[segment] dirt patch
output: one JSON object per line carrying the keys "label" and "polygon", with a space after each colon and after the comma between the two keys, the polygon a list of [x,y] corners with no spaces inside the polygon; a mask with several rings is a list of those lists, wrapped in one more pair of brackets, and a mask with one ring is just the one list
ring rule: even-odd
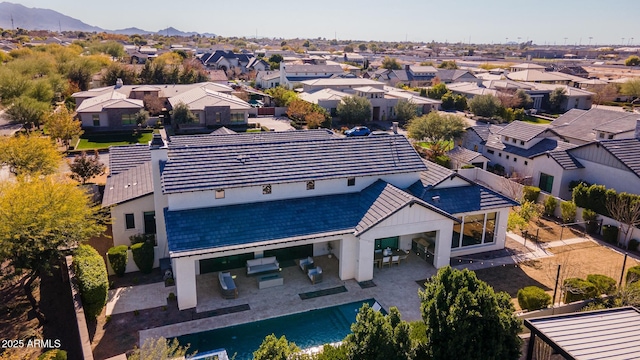
{"label": "dirt patch", "polygon": [[584,230],[578,225],[565,226],[560,222],[540,217],[539,219],[530,222],[526,230],[528,235],[527,240],[536,241],[536,237],[539,242],[549,242],[569,239],[572,238],[580,238],[584,237]]}
{"label": "dirt patch", "polygon": [[[588,274],[601,274],[609,276],[618,281],[621,273],[624,255],[608,247],[602,246],[597,243],[589,241],[567,246],[549,248],[554,256],[526,262],[515,265],[509,265],[479,270],[476,271],[477,276],[491,285],[497,291],[506,291],[512,298],[516,308],[520,310],[516,297],[517,291],[526,286],[538,286],[546,290],[549,294],[553,295],[558,265],[561,265],[560,280],[560,285],[563,279],[574,277],[586,278]],[[628,257],[625,272],[630,267],[638,265],[639,261]]]}

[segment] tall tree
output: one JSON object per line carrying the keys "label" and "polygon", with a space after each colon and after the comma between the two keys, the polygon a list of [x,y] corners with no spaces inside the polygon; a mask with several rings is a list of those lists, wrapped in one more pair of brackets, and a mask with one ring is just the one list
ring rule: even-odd
{"label": "tall tree", "polygon": [[440,100],[444,94],[445,95],[449,91],[445,84],[443,83],[439,83],[434,85],[427,90],[427,95],[428,97],[433,99]]}
{"label": "tall tree", "polygon": [[82,135],[84,132],[81,128],[81,122],[74,119],[73,115],[65,106],[61,106],[55,111],[47,115],[44,122],[44,126],[51,137],[60,141],[68,148],[69,146],[69,141],[74,137]]}
{"label": "tall tree", "polygon": [[459,116],[451,114],[443,114],[436,112],[432,112],[426,115],[416,118],[410,121],[407,129],[409,137],[415,140],[421,141],[425,139],[435,142],[440,142],[454,139],[462,135],[466,126],[465,120]]}
{"label": "tall tree", "polygon": [[454,60],[449,61],[445,60],[446,61],[442,61],[438,66],[438,68],[447,69],[458,69],[458,67],[456,61]]}
{"label": "tall tree", "polygon": [[41,321],[44,320],[37,308],[37,303],[31,292],[31,284],[43,272],[49,271],[66,249],[73,248],[93,235],[97,235],[104,231],[104,226],[97,222],[97,208],[91,204],[89,197],[83,190],[72,183],[50,177],[27,177],[19,176],[16,181],[8,181],[0,183],[0,263],[8,262],[10,266],[6,268],[10,276],[25,275],[22,279],[24,290]]}
{"label": "tall tree", "polygon": [[630,55],[625,61],[625,66],[639,66],[640,64],[640,57],[639,57],[636,55]]}
{"label": "tall tree", "polygon": [[432,360],[465,359],[519,359],[521,340],[518,335],[521,325],[514,313],[514,308],[509,295],[503,292],[497,293],[487,284],[476,277],[475,273],[466,269],[459,271],[447,266],[443,268],[425,284],[425,290],[420,292],[422,316],[427,328],[427,342],[426,347]]}
{"label": "tall tree", "polygon": [[84,150],[80,155],[76,155],[73,161],[69,161],[69,166],[71,173],[70,177],[75,180],[80,182],[83,186],[90,179],[95,176],[99,176],[105,173],[106,166],[100,160],[99,154],[96,149],[93,156],[88,156]]}
{"label": "tall tree", "polygon": [[277,107],[285,107],[289,105],[291,101],[297,98],[297,94],[295,91],[287,89],[282,86],[277,87],[265,90],[265,93],[271,96]]}
{"label": "tall tree", "polygon": [[609,215],[620,223],[620,232],[622,236],[621,242],[624,244],[628,244],[632,231],[634,227],[640,226],[640,196],[623,192],[611,197],[607,198],[605,205]]}
{"label": "tall tree", "polygon": [[128,360],[168,360],[180,358],[184,358],[187,353],[189,346],[185,347],[181,347],[175,337],[171,342],[162,337],[156,339],[152,338],[147,338],[141,348],[135,348],[132,354],[127,357]]}
{"label": "tall tree", "polygon": [[470,110],[477,116],[485,117],[489,118],[496,115],[501,105],[500,100],[496,97],[490,94],[484,95],[477,95],[472,98],[468,103]]}
{"label": "tall tree", "polygon": [[396,119],[399,121],[404,122],[409,120],[417,116],[417,105],[410,101],[404,100],[399,100],[395,107]]}
{"label": "tall tree", "polygon": [[633,97],[636,99],[631,102],[633,103],[637,103],[640,99],[640,79],[631,79],[622,84],[622,86],[620,92],[621,94]]}
{"label": "tall tree", "polygon": [[197,122],[198,118],[194,115],[186,104],[181,102],[176,105],[172,111],[172,122],[175,124],[184,124],[193,123]]}
{"label": "tall tree", "polygon": [[293,355],[301,351],[294,343],[288,341],[284,335],[278,338],[273,334],[266,336],[259,348],[253,353],[254,360],[288,360]]}
{"label": "tall tree", "polygon": [[590,89],[594,94],[593,102],[598,105],[602,104],[606,102],[613,101],[618,95],[620,91],[618,85],[613,83],[610,83],[603,86],[599,86],[593,89]]}
{"label": "tall tree", "polygon": [[274,54],[269,57],[268,61],[271,70],[279,70],[280,68],[280,63],[281,63],[283,59],[282,55],[278,54]]}
{"label": "tall tree", "polygon": [[50,139],[36,136],[21,136],[0,138],[0,164],[9,166],[9,171],[16,175],[27,175],[40,174],[44,175],[53,174],[59,167],[62,157]]}
{"label": "tall tree", "polygon": [[385,57],[382,61],[382,63],[381,67],[385,69],[394,70],[398,70],[402,68],[401,64],[397,61],[397,59],[386,56]]}
{"label": "tall tree", "polygon": [[371,104],[366,98],[357,96],[347,96],[341,99],[343,100],[337,105],[337,114],[343,122],[350,124],[361,123],[369,120],[371,116]]}
{"label": "tall tree", "polygon": [[549,98],[549,104],[552,111],[560,111],[561,109],[562,103],[567,100],[566,89],[562,87],[557,87],[559,88],[556,88],[550,93]]}
{"label": "tall tree", "polygon": [[11,122],[23,125],[28,132],[34,128],[38,129],[41,123],[50,107],[48,103],[41,102],[30,97],[22,96],[14,101],[13,105],[5,111],[8,117]]}

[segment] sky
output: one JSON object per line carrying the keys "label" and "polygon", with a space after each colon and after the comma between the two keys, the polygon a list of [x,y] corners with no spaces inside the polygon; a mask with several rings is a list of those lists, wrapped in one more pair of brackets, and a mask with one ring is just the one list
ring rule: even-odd
{"label": "sky", "polygon": [[181,31],[218,34],[224,36],[286,38],[321,38],[345,40],[354,40],[431,42],[496,43],[532,41],[536,44],[576,45],[599,44],[640,45],[640,0],[533,0],[470,0],[440,1],[426,0],[368,1],[334,0],[313,1],[303,0],[236,1],[204,0],[157,0],[153,1],[129,0],[9,0],[29,7],[48,8],[78,19],[88,24],[111,30],[136,27],[149,31],[157,31],[171,26]]}

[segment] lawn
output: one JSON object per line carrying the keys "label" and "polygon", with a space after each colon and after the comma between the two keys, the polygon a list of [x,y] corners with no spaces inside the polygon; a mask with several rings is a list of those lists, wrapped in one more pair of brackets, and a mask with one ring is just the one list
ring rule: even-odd
{"label": "lawn", "polygon": [[[422,142],[417,142],[417,146],[418,145],[421,147],[429,149],[434,143],[432,142],[420,141]],[[452,149],[454,145],[454,144],[452,140],[450,140],[442,142],[443,145],[445,145],[446,149]]]}
{"label": "lawn", "polygon": [[84,134],[80,139],[75,149],[78,150],[105,149],[111,146],[126,145],[140,143],[148,143],[152,138],[152,132],[142,133],[135,135],[131,132],[127,133],[96,134]]}
{"label": "lawn", "polygon": [[524,119],[522,121],[536,124],[545,125],[551,123],[551,121],[549,120],[543,119],[528,115],[525,115]]}

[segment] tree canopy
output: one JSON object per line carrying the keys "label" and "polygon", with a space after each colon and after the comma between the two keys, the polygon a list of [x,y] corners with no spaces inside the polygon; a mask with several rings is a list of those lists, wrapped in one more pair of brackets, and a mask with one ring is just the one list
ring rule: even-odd
{"label": "tree canopy", "polygon": [[625,66],[639,66],[640,64],[640,57],[639,57],[636,55],[630,55],[625,61]]}
{"label": "tree canopy", "polygon": [[420,141],[428,139],[434,142],[439,142],[453,139],[460,136],[464,131],[466,124],[465,120],[459,116],[451,114],[443,114],[436,112],[430,112],[429,114],[415,118],[409,122],[407,129],[409,138]]}
{"label": "tree canopy", "polygon": [[181,102],[173,108],[172,115],[172,122],[175,124],[182,124],[195,123],[199,120],[191,111],[187,105]]}
{"label": "tree canopy", "polygon": [[13,123],[22,124],[25,129],[29,131],[33,128],[38,129],[42,121],[50,108],[49,104],[37,100],[31,97],[25,96],[21,96],[14,101],[12,106],[6,111],[9,120]]}
{"label": "tree canopy", "polygon": [[425,289],[419,291],[421,302],[422,317],[426,324],[427,340],[426,348],[432,360],[469,359],[519,359],[521,340],[518,335],[521,325],[514,313],[514,308],[509,295],[503,292],[497,293],[487,284],[476,277],[475,273],[466,269],[459,271],[448,266],[443,268],[425,284]]}
{"label": "tree canopy", "polygon": [[556,88],[550,93],[549,98],[549,104],[552,111],[560,111],[561,106],[564,101],[566,101],[567,97],[566,93],[566,89],[562,87],[557,87],[559,88]]}
{"label": "tree canopy", "polygon": [[404,122],[409,120],[417,116],[417,105],[410,101],[404,100],[399,100],[395,107],[396,119],[399,121]]}
{"label": "tree canopy", "polygon": [[275,87],[265,90],[265,93],[271,96],[277,107],[285,107],[289,106],[290,102],[298,97],[296,92],[288,89],[282,86]]}
{"label": "tree canopy", "polygon": [[337,105],[337,114],[344,123],[351,124],[359,123],[370,120],[371,115],[371,104],[366,98],[357,96],[347,96],[341,99],[343,100]]}
{"label": "tree canopy", "polygon": [[449,91],[445,84],[443,83],[438,83],[433,86],[427,90],[427,95],[428,97],[433,99],[440,100],[444,94],[445,94]]}
{"label": "tree canopy", "polygon": [[640,98],[640,79],[631,79],[622,84],[620,92],[625,95],[631,96],[636,98]]}
{"label": "tree canopy", "polygon": [[295,344],[288,341],[284,335],[278,338],[273,334],[266,336],[259,348],[253,353],[254,360],[288,360],[292,354],[293,355],[299,352],[300,350]]}
{"label": "tree canopy", "polygon": [[28,175],[39,174],[44,175],[53,174],[59,167],[62,157],[50,139],[36,136],[29,136],[19,135],[21,136],[0,138],[0,164],[9,166],[9,170],[14,174],[19,175]]}
{"label": "tree canopy", "polygon": [[385,69],[394,70],[399,70],[403,67],[401,65],[397,60],[397,59],[386,56],[383,58],[381,67]]}
{"label": "tree canopy", "polygon": [[472,98],[468,103],[470,110],[477,116],[485,117],[490,118],[497,114],[501,104],[500,100],[496,97],[490,94],[484,95],[477,95]]}
{"label": "tree canopy", "polygon": [[458,67],[456,61],[454,60],[449,61],[445,60],[446,61],[442,61],[438,66],[438,68],[447,69],[458,69]]}
{"label": "tree canopy", "polygon": [[186,354],[188,350],[188,347],[181,347],[175,337],[171,342],[162,337],[156,339],[152,338],[146,339],[141,348],[135,348],[132,354],[127,357],[128,360],[169,360],[179,358],[183,358]]}
{"label": "tree canopy", "polygon": [[77,155],[73,160],[69,162],[69,167],[71,171],[70,177],[84,185],[91,177],[102,175],[105,173],[106,166],[100,160],[99,154],[97,150],[95,150],[94,155],[89,157],[84,150],[80,155]]}
{"label": "tree canopy", "polygon": [[69,141],[74,137],[82,135],[84,132],[81,128],[81,122],[74,119],[73,115],[65,106],[61,106],[55,111],[50,113],[45,117],[44,126],[51,137],[60,141],[67,147],[69,146]]}

